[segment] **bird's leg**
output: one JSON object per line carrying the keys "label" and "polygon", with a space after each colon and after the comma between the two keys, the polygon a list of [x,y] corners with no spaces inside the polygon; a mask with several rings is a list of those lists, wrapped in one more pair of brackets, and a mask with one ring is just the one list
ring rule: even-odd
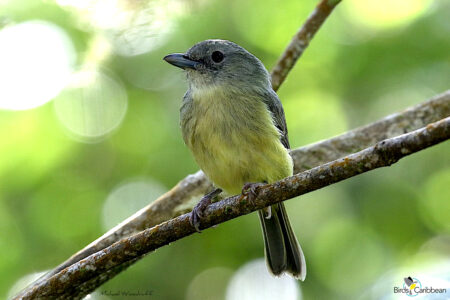
{"label": "bird's leg", "polygon": [[253,203],[256,198],[258,195],[258,191],[260,187],[265,185],[268,183],[265,181],[261,183],[245,183],[242,189],[242,195],[247,197],[248,200]]}
{"label": "bird's leg", "polygon": [[[258,195],[258,191],[260,187],[266,185],[268,181],[265,181],[261,183],[245,183],[242,189],[242,194],[243,196],[247,196],[247,199],[252,203],[254,203],[254,201]],[[266,219],[270,219],[272,215],[272,210],[270,206],[263,209],[263,210],[265,214],[264,216]]]}
{"label": "bird's leg", "polygon": [[203,196],[201,200],[197,204],[192,211],[190,217],[190,221],[191,225],[195,227],[196,231],[200,232],[200,219],[203,218],[203,213],[209,204],[211,204],[211,200],[222,192],[222,189],[218,188]]}

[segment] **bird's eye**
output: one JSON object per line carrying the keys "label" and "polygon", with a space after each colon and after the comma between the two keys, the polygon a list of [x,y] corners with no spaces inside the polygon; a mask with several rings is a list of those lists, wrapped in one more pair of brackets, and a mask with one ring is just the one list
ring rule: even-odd
{"label": "bird's eye", "polygon": [[218,51],[214,51],[211,55],[212,60],[216,63],[218,63],[222,61],[224,57],[224,54],[222,52]]}

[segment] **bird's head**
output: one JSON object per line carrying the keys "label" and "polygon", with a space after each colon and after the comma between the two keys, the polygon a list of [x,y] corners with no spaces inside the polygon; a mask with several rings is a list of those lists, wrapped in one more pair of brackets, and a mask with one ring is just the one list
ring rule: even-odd
{"label": "bird's head", "polygon": [[268,73],[261,61],[242,47],[232,42],[224,40],[206,40],[196,44],[184,53],[178,53],[167,55],[164,60],[173,65],[184,69],[187,73],[188,80],[191,87],[195,89],[209,88],[213,86],[217,86],[243,89],[262,88],[270,87],[270,78]]}

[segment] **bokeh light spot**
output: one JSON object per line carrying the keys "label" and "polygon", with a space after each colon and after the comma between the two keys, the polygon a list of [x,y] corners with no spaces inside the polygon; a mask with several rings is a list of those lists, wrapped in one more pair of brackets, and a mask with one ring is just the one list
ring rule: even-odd
{"label": "bokeh light spot", "polygon": [[149,204],[161,195],[165,193],[167,189],[157,182],[148,178],[143,178],[135,180],[120,185],[111,192],[104,203],[102,215],[102,223],[105,230],[108,230],[115,226],[135,213],[142,208]]}
{"label": "bokeh light spot", "polygon": [[[349,219],[335,219],[328,222],[319,234],[314,242],[310,258],[310,268],[314,269],[321,282],[331,290],[338,293],[351,294],[360,289],[373,282],[386,265],[388,265],[389,257],[375,235],[369,230],[360,226],[355,222]],[[342,276],[342,274],[355,274],[355,276]]]}
{"label": "bokeh light spot", "polygon": [[231,269],[219,267],[215,268],[208,269],[195,276],[191,282],[188,288],[186,298],[188,300],[196,300],[200,299],[205,300],[224,300],[227,283],[233,273]]}
{"label": "bokeh light spot", "polygon": [[261,300],[271,300],[275,299],[280,300],[300,300],[302,299],[298,283],[295,279],[287,275],[283,275],[279,277],[275,277],[269,274],[266,264],[264,259],[258,259],[248,263],[242,267],[235,273],[228,286],[226,294],[226,300],[252,300],[256,299]]}
{"label": "bokeh light spot", "polygon": [[343,10],[347,17],[356,23],[370,29],[381,29],[390,28],[406,24],[423,14],[426,13],[431,6],[432,0],[382,0],[372,1],[350,0],[345,2],[340,9]]}
{"label": "bokeh light spot", "polygon": [[151,1],[147,2],[137,1],[91,0],[78,1],[76,0],[57,0],[58,4],[71,10],[77,11],[77,17],[83,22],[85,26],[90,26],[96,29],[100,29],[113,46],[114,51],[120,55],[125,56],[132,56],[145,53],[159,47],[165,43],[173,30],[175,23],[176,16],[184,12],[185,8],[183,2],[178,0],[156,1]]}
{"label": "bokeh light spot", "polygon": [[95,142],[99,141],[114,129],[117,128],[124,118],[128,106],[127,93],[121,83],[114,79],[99,71],[93,70],[84,70],[77,73],[73,76],[70,84],[54,102],[56,114],[61,123],[72,133],[82,141],[91,142]]}
{"label": "bokeh light spot", "polygon": [[172,19],[170,17],[168,9],[160,5],[160,2],[152,2],[148,8],[139,11],[133,15],[127,27],[123,30],[113,32],[110,36],[115,51],[119,54],[125,56],[132,56],[142,54],[148,52],[161,46],[166,42],[172,31],[173,25]]}
{"label": "bokeh light spot", "polygon": [[76,55],[71,40],[63,30],[52,23],[41,21],[29,21],[15,25],[6,27],[0,31],[0,108],[12,110],[25,110],[40,106],[57,96],[67,83],[73,68]]}

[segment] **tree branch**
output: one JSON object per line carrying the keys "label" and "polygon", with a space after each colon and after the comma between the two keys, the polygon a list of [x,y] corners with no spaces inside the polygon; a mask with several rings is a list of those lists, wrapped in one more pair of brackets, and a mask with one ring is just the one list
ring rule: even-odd
{"label": "tree branch", "polygon": [[[205,229],[285,200],[302,195],[371,170],[391,165],[404,157],[444,141],[450,138],[450,116],[418,130],[379,142],[375,145],[359,152],[314,168],[284,179],[275,183],[262,186],[258,189],[258,196],[253,202],[248,201],[246,196],[238,195],[212,204],[206,209],[201,228]],[[196,232],[189,220],[189,213],[182,215],[117,242],[103,250],[88,257],[56,274],[46,281],[24,294],[22,299],[31,299],[42,298],[63,299],[76,297],[80,298],[93,291],[98,285],[88,283],[102,281],[101,277],[116,269],[126,266],[142,257],[149,252]]]}
{"label": "tree branch", "polygon": [[287,47],[274,68],[271,73],[272,83],[272,87],[276,92],[285,79],[292,68],[308,46],[311,40],[324,22],[334,9],[342,0],[324,0],[319,2],[314,11],[310,15],[305,23],[291,40],[291,42]]}
{"label": "tree branch", "polygon": [[[391,115],[378,121],[360,128],[355,129],[339,136],[310,145],[290,151],[294,161],[294,174],[298,173],[347,155],[372,145],[381,140],[394,137],[407,132],[420,128],[450,115],[450,90],[449,90],[423,103],[399,113]],[[112,229],[42,277],[36,283],[49,278],[55,274],[86,257],[107,247],[120,239],[161,223],[192,209],[195,204],[212,186],[202,172],[198,171],[194,174],[187,176],[169,191]]]}
{"label": "tree branch", "polygon": [[403,112],[393,114],[371,124],[358,128],[354,129],[336,137],[309,145],[295,149],[291,153],[295,163],[294,168],[294,173],[297,173],[356,152],[368,147],[382,140],[394,137],[415,130],[442,119],[450,116],[450,89],[441,94],[437,95],[423,103],[417,105],[404,110]]}
{"label": "tree branch", "polygon": [[[195,204],[212,186],[200,170],[196,173],[188,176],[177,184],[173,189],[159,198],[148,206],[142,209],[72,256],[67,260],[40,278],[29,287],[49,278],[60,271],[78,261],[96,252],[101,250],[124,237],[161,223],[181,213],[192,209]],[[298,59],[302,54],[315,34],[335,7],[342,0],[321,0],[309,17],[291,41],[278,61],[271,74],[273,88],[276,92]]]}
{"label": "tree branch", "polygon": [[[385,138],[393,137],[399,134],[419,128],[450,115],[450,91],[439,95],[425,103],[400,113],[326,141],[321,142],[294,150],[291,153],[294,159],[296,173],[357,151]],[[203,194],[211,188],[211,183],[207,180],[202,172],[198,171],[194,174],[187,176],[168,192],[118,225],[33,283],[18,295],[17,299],[46,284],[45,281],[61,271],[94,253],[102,250],[123,238],[161,223],[185,212],[190,211]],[[318,29],[340,0],[322,0],[299,31],[294,37],[275,67],[272,73],[272,83],[274,90],[278,89],[297,60],[301,55]],[[135,261],[129,261],[118,267],[111,269],[100,277],[96,277],[76,288],[81,296],[83,290],[91,291]]]}

